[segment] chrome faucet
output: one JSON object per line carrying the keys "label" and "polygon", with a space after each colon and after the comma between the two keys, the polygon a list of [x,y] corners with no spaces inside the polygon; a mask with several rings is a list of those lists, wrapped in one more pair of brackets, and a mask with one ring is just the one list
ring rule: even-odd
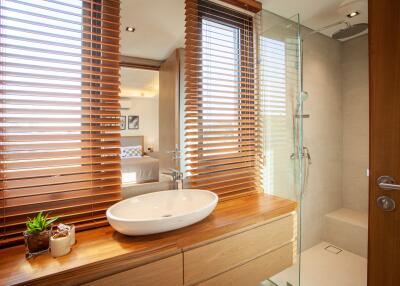
{"label": "chrome faucet", "polygon": [[168,170],[171,172],[163,172],[163,174],[171,176],[175,184],[175,188],[178,190],[182,190],[183,188],[183,174],[181,171],[170,168]]}

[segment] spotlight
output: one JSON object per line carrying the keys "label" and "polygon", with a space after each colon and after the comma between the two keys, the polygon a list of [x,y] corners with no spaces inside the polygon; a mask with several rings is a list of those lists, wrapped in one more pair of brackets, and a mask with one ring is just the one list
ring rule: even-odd
{"label": "spotlight", "polygon": [[359,15],[361,13],[357,11],[354,11],[348,14],[347,15],[348,18],[352,18]]}

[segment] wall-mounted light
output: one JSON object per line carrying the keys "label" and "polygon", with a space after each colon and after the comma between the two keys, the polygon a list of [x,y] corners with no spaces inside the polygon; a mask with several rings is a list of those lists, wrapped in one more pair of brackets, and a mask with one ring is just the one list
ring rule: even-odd
{"label": "wall-mounted light", "polygon": [[134,32],[135,30],[135,28],[130,26],[127,26],[126,29],[126,31],[130,32]]}
{"label": "wall-mounted light", "polygon": [[348,18],[352,18],[359,15],[361,13],[358,11],[353,11],[346,15]]}

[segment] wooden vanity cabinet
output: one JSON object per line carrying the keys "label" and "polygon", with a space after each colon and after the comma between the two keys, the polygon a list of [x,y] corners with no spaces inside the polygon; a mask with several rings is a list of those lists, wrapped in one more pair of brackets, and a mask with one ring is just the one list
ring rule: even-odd
{"label": "wooden vanity cabinet", "polygon": [[182,254],[172,256],[147,264],[122,272],[102,278],[83,285],[88,286],[123,286],[127,285],[142,286],[160,285],[167,286],[174,286],[183,285],[183,273]]}
{"label": "wooden vanity cabinet", "polygon": [[295,257],[296,218],[294,212],[283,217],[265,222],[227,235],[211,242],[206,242],[200,246],[195,246],[182,250],[182,253],[147,264],[85,284],[87,286],[111,286],[128,285],[142,286],[161,285],[166,286],[191,285],[214,286],[232,285],[245,286],[257,285],[262,281],[292,265]]}
{"label": "wooden vanity cabinet", "polygon": [[222,273],[212,278],[193,285],[210,286],[219,286],[223,285],[236,286],[258,286],[263,281],[289,267],[293,264],[293,256],[294,244],[290,243],[279,248],[228,271]]}
{"label": "wooden vanity cabinet", "polygon": [[292,265],[294,260],[294,240],[296,236],[296,230],[295,215],[293,213],[279,219],[269,221],[220,240],[189,250],[183,252],[184,260],[184,285],[257,285],[262,281]]}

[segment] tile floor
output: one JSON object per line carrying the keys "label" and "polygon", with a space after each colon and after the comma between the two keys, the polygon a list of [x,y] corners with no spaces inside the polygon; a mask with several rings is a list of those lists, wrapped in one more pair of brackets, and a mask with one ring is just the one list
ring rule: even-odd
{"label": "tile floor", "polygon": [[[322,242],[317,245],[303,252],[301,260],[301,282],[300,286],[367,286],[367,259],[347,251],[343,250],[341,251],[334,247],[328,247],[332,244],[326,242]],[[298,264],[287,269],[270,279],[279,286],[287,286],[291,285],[298,286]],[[339,250],[340,252],[336,254]]]}

